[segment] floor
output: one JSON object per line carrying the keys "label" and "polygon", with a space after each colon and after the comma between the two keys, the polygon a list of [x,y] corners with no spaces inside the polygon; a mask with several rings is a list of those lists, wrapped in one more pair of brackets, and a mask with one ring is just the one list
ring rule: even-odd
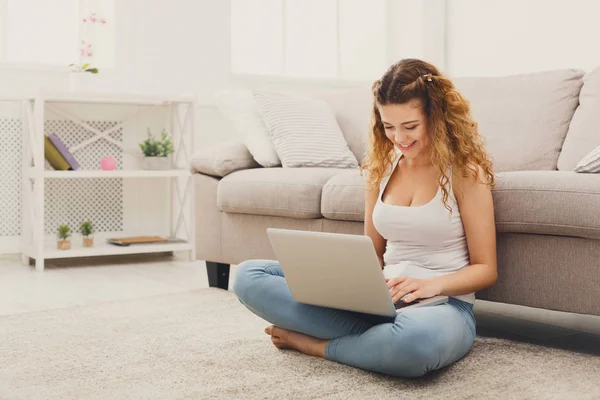
{"label": "floor", "polygon": [[[111,257],[98,257],[85,260],[78,259],[48,260],[45,272],[37,273],[34,267],[23,266],[17,255],[1,255],[0,260],[0,316],[28,312],[85,305],[190,291],[208,287],[204,261],[183,261],[168,255],[143,255]],[[600,355],[600,317],[550,311],[477,300],[475,308],[478,335],[502,337]],[[235,280],[235,266],[233,266],[231,281]]]}

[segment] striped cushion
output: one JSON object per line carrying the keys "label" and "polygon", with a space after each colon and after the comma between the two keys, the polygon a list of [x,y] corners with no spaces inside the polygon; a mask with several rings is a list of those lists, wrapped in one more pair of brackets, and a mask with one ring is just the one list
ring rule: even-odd
{"label": "striped cushion", "polygon": [[260,115],[268,129],[276,151],[284,167],[321,167],[344,168],[358,168],[357,159],[351,151],[337,123],[335,116],[327,104],[321,100],[296,97],[266,90],[253,90]]}
{"label": "striped cushion", "polygon": [[598,146],[583,158],[577,165],[574,172],[598,173],[600,172],[600,146]]}

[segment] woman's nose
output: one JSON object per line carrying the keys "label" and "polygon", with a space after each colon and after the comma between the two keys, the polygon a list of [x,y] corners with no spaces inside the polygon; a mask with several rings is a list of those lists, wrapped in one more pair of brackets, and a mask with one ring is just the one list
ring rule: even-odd
{"label": "woman's nose", "polygon": [[406,135],[405,135],[401,132],[398,130],[397,129],[394,133],[394,138],[397,143],[405,143],[407,140]]}

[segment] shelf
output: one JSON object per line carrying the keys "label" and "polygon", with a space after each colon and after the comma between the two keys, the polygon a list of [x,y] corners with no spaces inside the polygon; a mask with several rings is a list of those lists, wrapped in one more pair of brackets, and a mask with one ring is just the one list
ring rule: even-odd
{"label": "shelf", "polygon": [[[73,92],[47,91],[42,93],[43,99],[46,102],[77,103],[94,103],[117,104],[142,105],[157,105],[175,103],[194,103],[195,97],[191,95],[164,95],[142,94],[113,93],[91,92]],[[34,101],[34,98],[29,99]]]}
{"label": "shelf", "polygon": [[[58,171],[50,170],[46,170],[43,175],[45,178],[60,179],[91,178],[153,178],[176,177],[187,177],[191,176],[191,172],[186,169],[172,169],[170,170],[115,170],[111,171],[97,170]],[[28,176],[30,177],[34,176],[34,171],[30,170]]]}
{"label": "shelf", "polygon": [[[67,258],[114,255],[135,254],[165,252],[188,251],[192,250],[193,244],[187,242],[179,243],[141,244],[126,246],[119,246],[110,244],[106,242],[106,236],[95,237],[93,247],[85,248],[82,243],[82,239],[79,235],[71,238],[71,249],[67,250],[60,250],[56,248],[56,236],[46,236],[44,243],[44,252],[43,259]],[[35,259],[33,252],[30,250],[25,253],[30,257]],[[122,233],[110,237],[121,237],[130,236]]]}
{"label": "shelf", "polygon": [[[29,129],[29,140],[24,141],[22,172],[24,179],[22,187],[23,198],[22,241],[24,255],[35,259],[36,270],[44,271],[44,259],[89,257],[93,256],[166,252],[188,252],[191,258],[195,253],[195,231],[193,227],[195,213],[193,173],[188,166],[178,161],[182,155],[188,160],[193,148],[195,128],[195,115],[198,105],[196,93],[133,93],[79,92],[59,91],[45,88],[36,91],[36,95],[26,94],[21,105],[25,124]],[[57,202],[51,202],[43,183],[48,179],[49,185],[57,179],[69,184],[55,187],[63,194],[67,194],[76,179],[124,179],[125,190],[120,193],[123,203],[122,225],[136,230],[144,225],[136,222],[144,218],[156,218],[150,213],[155,207],[145,198],[156,195],[161,202],[161,208],[168,219],[169,231],[186,236],[187,242],[134,245],[123,247],[106,243],[106,236],[97,234],[94,247],[84,249],[81,237],[77,235],[73,237],[70,250],[57,250],[55,237],[43,238],[45,229],[45,212],[49,206],[55,207]],[[84,136],[78,130],[72,134],[81,135],[79,143],[83,147],[97,140],[105,139],[135,157],[124,163],[119,170],[107,171],[99,169],[88,169],[73,171],[46,170],[43,160],[45,149],[39,145],[44,143],[46,108],[66,121],[70,121],[89,132]],[[113,105],[133,106],[118,111],[120,123],[109,129],[119,129],[126,123],[153,112],[155,105],[161,111],[156,117],[164,116],[173,136],[181,139],[176,146],[170,170],[149,170],[141,169],[144,165],[138,149],[127,148],[134,142],[109,140],[108,131],[94,128],[85,122],[93,110],[103,116],[113,110]],[[103,204],[93,204],[94,212],[102,210]],[[111,237],[135,236],[129,231]],[[99,162],[85,166],[92,168],[100,168]],[[0,99],[15,100],[11,93]],[[137,177],[140,181],[128,181]],[[72,148],[73,153],[80,148]],[[153,179],[146,183],[143,179]],[[73,105],[85,105],[80,108]],[[157,182],[154,178],[162,178]]]}

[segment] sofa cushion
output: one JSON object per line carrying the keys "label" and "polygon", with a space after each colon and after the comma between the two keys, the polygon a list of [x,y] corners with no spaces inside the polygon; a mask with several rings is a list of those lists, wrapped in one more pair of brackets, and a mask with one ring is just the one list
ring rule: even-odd
{"label": "sofa cushion", "polygon": [[[581,237],[600,239],[600,175],[578,174],[571,171],[514,171],[497,174],[497,184],[493,191],[496,223],[498,232],[531,233]],[[321,211],[324,217],[333,220],[364,221],[364,181],[357,170],[337,174],[328,181],[323,188]]]}
{"label": "sofa cushion", "polygon": [[502,77],[470,78],[460,78],[454,79],[457,88],[470,102],[473,116],[482,135],[486,138],[488,150],[493,158],[495,171],[534,170],[555,170],[560,151],[570,122],[579,100],[579,92],[583,82],[583,71],[575,70],[559,70],[553,71]]}
{"label": "sofa cushion", "polygon": [[600,145],[600,66],[583,77],[583,85],[579,98],[579,105],[573,116],[572,121],[569,127],[558,161],[558,170],[573,170],[586,154],[596,147]]}
{"label": "sofa cushion", "polygon": [[357,159],[351,151],[330,107],[325,101],[311,98],[285,94],[268,90],[253,90],[259,112],[268,130],[274,146],[283,166],[287,168],[298,167],[353,168],[358,167]]}
{"label": "sofa cushion", "polygon": [[281,166],[281,162],[277,154],[268,130],[261,117],[258,110],[255,98],[251,90],[240,89],[238,90],[233,89],[231,90],[221,90],[215,93],[214,97],[216,105],[224,117],[232,123],[233,127],[237,132],[237,136],[243,138],[243,142],[256,161],[263,167],[268,167]]}
{"label": "sofa cushion", "polygon": [[[584,72],[579,70],[558,70],[552,71],[500,77],[452,78],[458,89],[469,100],[473,116],[478,123],[478,128],[487,141],[487,148],[494,160],[494,166],[497,171],[530,170],[555,170],[566,133],[578,103]],[[350,148],[361,163],[367,151],[369,126],[373,99],[368,87],[346,90],[315,92],[314,97],[325,100],[333,110]],[[573,163],[572,169],[579,160]]]}
{"label": "sofa cushion", "polygon": [[[326,218],[334,220],[355,221],[364,221],[365,203],[365,180],[366,176],[360,176],[360,170],[356,169],[337,174],[328,181],[323,188],[321,203],[321,213]],[[366,171],[362,173],[366,175]]]}
{"label": "sofa cushion", "polygon": [[219,183],[217,191],[217,207],[223,212],[277,216],[296,218],[321,218],[321,195],[323,186],[333,176],[345,170],[344,169],[326,168],[259,168],[255,169],[238,171],[224,177]]}
{"label": "sofa cushion", "polygon": [[243,142],[224,142],[208,146],[202,148],[193,155],[191,159],[191,171],[218,177],[223,177],[235,171],[245,169],[256,168],[260,167],[248,150]]}
{"label": "sofa cushion", "polygon": [[582,159],[576,166],[574,170],[575,172],[584,173],[600,173],[600,145],[593,150],[585,156]]}
{"label": "sofa cushion", "polygon": [[498,174],[497,185],[493,192],[497,229],[500,232],[532,233],[600,239],[600,175],[580,174],[570,171],[517,171]]}
{"label": "sofa cushion", "polygon": [[313,94],[313,97],[323,100],[328,103],[334,113],[338,124],[341,129],[350,149],[356,157],[359,163],[362,163],[367,151],[369,128],[373,104],[373,97],[369,88],[361,88],[323,91]]}

